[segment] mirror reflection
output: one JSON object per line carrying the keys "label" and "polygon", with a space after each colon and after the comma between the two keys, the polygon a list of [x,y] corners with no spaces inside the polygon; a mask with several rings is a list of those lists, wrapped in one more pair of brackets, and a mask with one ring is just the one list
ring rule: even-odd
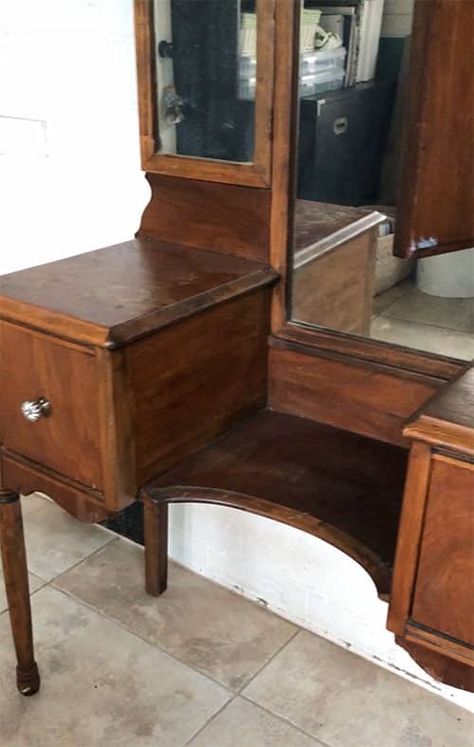
{"label": "mirror reflection", "polygon": [[254,149],[256,73],[257,65],[257,29],[256,0],[154,0],[154,16],[156,57],[157,115],[158,127],[156,151],[162,153],[238,162],[252,162]]}
{"label": "mirror reflection", "polygon": [[474,249],[417,260],[396,258],[393,254],[393,234],[396,223],[402,128],[406,112],[406,95],[409,85],[408,58],[415,0],[303,0],[301,14],[296,193],[294,224],[291,318],[296,321],[464,359],[474,358]]}

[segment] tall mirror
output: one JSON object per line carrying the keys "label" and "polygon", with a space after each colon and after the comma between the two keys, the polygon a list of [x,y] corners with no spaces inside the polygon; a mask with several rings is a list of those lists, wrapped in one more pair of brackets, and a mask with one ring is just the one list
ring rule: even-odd
{"label": "tall mirror", "polygon": [[254,157],[255,101],[257,82],[257,0],[154,0],[155,60],[155,93],[157,130],[155,138],[155,152],[160,153],[236,162],[252,162]]}
{"label": "tall mirror", "polygon": [[474,249],[439,255],[401,259],[393,254],[393,238],[397,220],[397,196],[399,192],[402,132],[407,110],[407,92],[410,85],[408,64],[415,0],[303,0],[301,10],[299,45],[299,90],[293,243],[292,247],[291,316],[293,321],[467,360],[474,357]]}

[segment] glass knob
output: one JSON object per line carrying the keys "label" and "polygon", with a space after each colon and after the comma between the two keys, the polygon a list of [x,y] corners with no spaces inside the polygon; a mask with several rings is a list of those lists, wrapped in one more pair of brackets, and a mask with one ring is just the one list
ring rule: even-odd
{"label": "glass knob", "polygon": [[34,400],[27,400],[22,403],[20,408],[23,415],[29,422],[35,422],[49,414],[51,409],[51,404],[45,397],[40,397]]}

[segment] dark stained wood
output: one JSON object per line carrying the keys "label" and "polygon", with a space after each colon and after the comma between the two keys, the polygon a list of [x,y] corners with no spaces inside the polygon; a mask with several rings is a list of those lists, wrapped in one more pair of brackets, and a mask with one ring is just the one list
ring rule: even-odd
{"label": "dark stained wood", "polygon": [[158,334],[130,345],[127,350],[131,390],[133,394],[133,427],[135,438],[137,481],[140,485],[219,435],[239,419],[250,414],[265,404],[267,383],[267,359],[266,340],[269,329],[269,291],[261,290],[197,315],[176,326],[165,329]]}
{"label": "dark stained wood", "polygon": [[17,688],[21,694],[27,696],[35,694],[40,688],[40,679],[37,665],[34,658],[34,654],[26,554],[20,500],[19,493],[5,489],[0,489],[0,542],[5,586],[9,610],[11,626],[17,660]]}
{"label": "dark stained wood", "polygon": [[295,115],[298,103],[299,51],[298,43],[300,26],[299,3],[282,0],[276,0],[276,23],[275,30],[277,55],[276,60],[273,120],[272,167],[272,184],[270,226],[270,260],[272,265],[279,273],[283,280],[274,288],[272,307],[272,331],[276,333],[285,323],[289,312],[288,259],[289,237],[292,233],[294,183],[296,174],[294,166],[297,122]]}
{"label": "dark stained wood", "polygon": [[376,235],[373,229],[362,233],[344,243],[333,246],[326,242],[326,247],[322,248],[323,242],[312,247],[310,254],[304,249],[295,255],[295,265],[292,272],[292,305],[291,314],[293,320],[325,327],[332,327],[345,332],[364,335],[369,334],[373,306],[376,248]]}
{"label": "dark stained wood", "polygon": [[148,594],[159,597],[166,590],[168,579],[168,504],[158,503],[147,498],[145,492],[143,496],[144,512],[144,538],[146,551],[145,556],[145,588]]}
{"label": "dark stained wood", "polygon": [[[157,241],[136,239],[131,241],[4,276],[0,280],[0,316],[59,336],[92,344],[111,347],[123,344],[227,299],[273,282],[277,279],[277,274],[266,266],[234,257],[228,257],[209,251],[190,250],[184,246]],[[180,218],[186,228],[186,215]]]}
{"label": "dark stained wood", "polygon": [[[98,410],[99,402],[97,359],[88,350],[62,343],[50,337],[0,321],[0,357],[1,361],[0,404],[1,441],[6,448],[19,453],[75,480],[100,491],[102,486],[101,458],[97,435],[99,428]],[[36,422],[29,422],[21,412],[20,405],[27,400],[33,400],[39,397],[44,397],[52,404],[50,413]]]}
{"label": "dark stained wood", "polygon": [[153,28],[153,12],[151,0],[135,0],[135,30],[137,65],[142,167],[144,171],[214,182],[258,186],[268,186],[270,182],[271,158],[274,40],[275,0],[259,0],[257,22],[257,82],[255,102],[255,151],[252,163],[240,163],[156,153],[155,139],[157,131],[156,113],[156,83],[154,69],[154,58],[156,50]]}
{"label": "dark stained wood", "polygon": [[444,422],[460,428],[464,428],[472,433],[474,430],[474,368],[469,368],[463,375],[437,395],[423,410],[423,414],[431,419]]}
{"label": "dark stained wood", "polygon": [[435,454],[432,468],[413,605],[411,617],[417,623],[468,644],[474,645],[474,465]]}
{"label": "dark stained wood", "polygon": [[144,495],[159,502],[190,502],[197,501],[224,504],[276,519],[323,538],[361,563],[376,582],[380,594],[387,594],[390,586],[390,568],[393,560],[407,456],[403,450],[303,419],[265,410],[232,430],[221,439],[154,480],[144,488]]}
{"label": "dark stained wood", "polygon": [[417,624],[411,621],[407,623],[405,631],[405,638],[409,641],[422,645],[426,648],[441,653],[449,658],[464,664],[474,667],[474,646],[465,642],[462,642],[451,637]]}
{"label": "dark stained wood", "polygon": [[399,635],[404,635],[406,622],[409,617],[419,555],[419,548],[421,537],[431,465],[431,451],[429,445],[419,442],[413,444],[410,453],[403,505],[399,526],[396,555],[387,626],[389,630]]}
{"label": "dark stained wood", "polygon": [[396,640],[397,644],[404,648],[421,667],[435,678],[445,684],[472,692],[474,691],[474,669],[473,667],[452,659],[440,653],[429,649],[424,645],[420,645],[412,641],[408,641],[400,636],[396,636]]}
{"label": "dark stained wood", "polygon": [[128,359],[124,348],[111,352],[102,348],[97,350],[97,356],[99,367],[98,383],[99,389],[99,418],[100,432],[97,436],[100,444],[102,468],[102,488],[107,508],[116,511],[134,502],[138,488],[136,474],[135,447],[135,435],[132,425],[133,396],[130,384],[130,372],[128,366]]}
{"label": "dark stained wood", "polygon": [[406,372],[394,372],[387,368],[367,362],[355,362],[324,355],[324,351],[272,337],[270,342],[269,401],[273,409],[309,418],[313,420],[391,443],[406,446],[407,442],[402,435],[402,427],[407,418],[438,389],[441,382]]}
{"label": "dark stained wood", "polygon": [[408,372],[428,377],[431,381],[439,380],[438,387],[449,381],[458,377],[466,368],[469,364],[442,356],[393,345],[374,340],[366,339],[334,330],[318,328],[292,323],[287,323],[278,332],[278,338],[301,343],[309,347],[336,357],[344,356],[348,363],[368,362],[381,365],[391,370],[394,376],[403,376]]}
{"label": "dark stained wood", "polygon": [[269,262],[270,252],[269,222],[270,218],[270,192],[266,190],[196,181],[149,174],[148,179],[152,192],[151,200],[143,214],[138,236],[167,241],[228,255],[233,255],[262,262]]}
{"label": "dark stained wood", "polygon": [[447,387],[418,413],[407,426],[404,431],[407,437],[421,439],[434,445],[444,447],[474,457],[474,368],[470,368],[459,378]]}
{"label": "dark stained wood", "polygon": [[405,430],[406,435],[413,440],[400,524],[392,591],[387,626],[398,635],[397,639],[414,657],[423,666],[444,682],[474,691],[474,525],[473,512],[474,486],[474,460],[471,452],[474,439],[472,412],[464,413],[463,404],[469,412],[474,382],[469,371],[424,406]]}
{"label": "dark stained wood", "polygon": [[[405,126],[401,184],[395,246],[395,254],[404,257],[410,256],[415,252],[419,256],[470,247],[474,244],[474,98],[474,7],[471,0],[416,0],[410,64],[410,90]],[[423,251],[416,248],[421,239],[432,237],[437,241],[435,247]]]}
{"label": "dark stained wood", "polygon": [[37,491],[44,493],[49,496],[64,509],[79,520],[90,523],[97,523],[109,517],[111,512],[104,506],[104,496],[83,486],[62,475],[58,475],[42,465],[34,463],[17,454],[12,454],[3,449],[1,454],[2,478],[5,484],[10,484],[19,492],[25,496]]}

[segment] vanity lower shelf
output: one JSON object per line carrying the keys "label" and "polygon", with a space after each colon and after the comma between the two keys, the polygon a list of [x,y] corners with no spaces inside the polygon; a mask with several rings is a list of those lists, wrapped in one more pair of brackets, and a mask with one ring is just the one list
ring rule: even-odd
{"label": "vanity lower shelf", "polygon": [[247,511],[282,522],[321,538],[344,552],[361,564],[373,579],[380,596],[386,598],[390,592],[391,576],[402,499],[407,456],[403,449],[294,416],[267,410],[263,410],[247,421],[234,428],[213,444],[196,453],[146,486],[143,491],[156,502],[170,503],[187,502],[219,504]]}

